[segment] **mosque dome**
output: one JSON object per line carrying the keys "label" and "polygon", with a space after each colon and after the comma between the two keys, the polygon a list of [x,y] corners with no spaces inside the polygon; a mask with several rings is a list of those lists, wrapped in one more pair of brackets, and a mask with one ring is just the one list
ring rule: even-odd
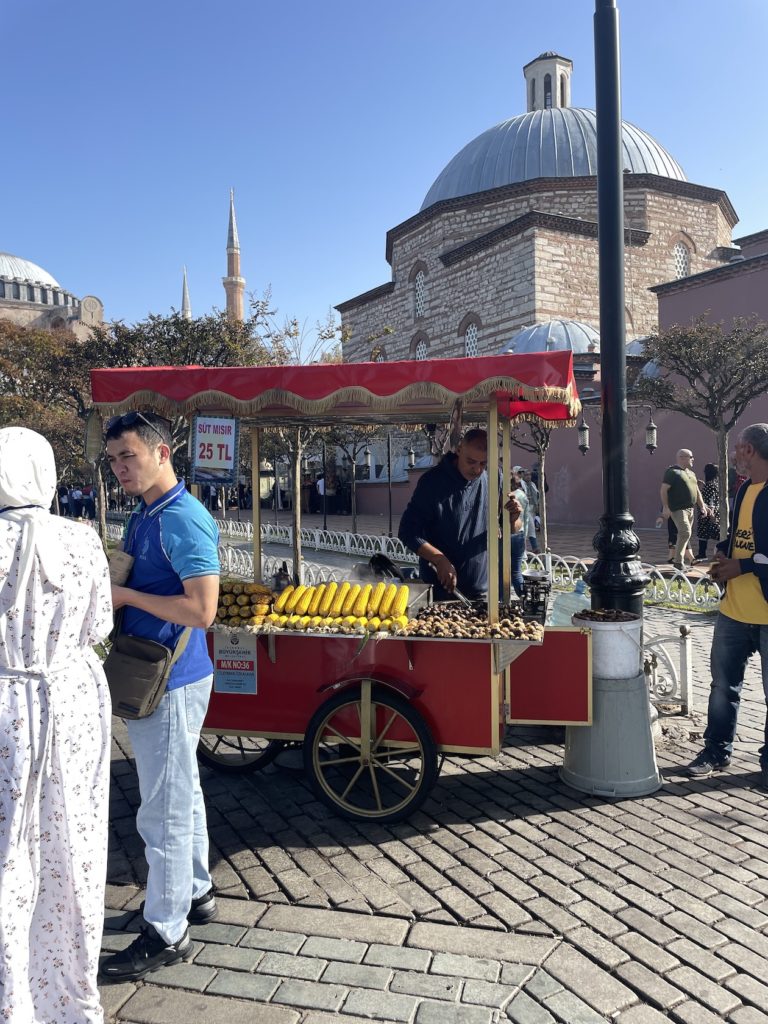
{"label": "mosque dome", "polygon": [[549,321],[523,328],[514,334],[510,340],[501,348],[501,353],[526,353],[560,351],[570,351],[575,355],[600,354],[600,338],[598,332],[590,325],[573,320],[554,319]]}
{"label": "mosque dome", "polygon": [[[595,110],[570,107],[570,87],[571,61],[551,53],[544,53],[524,68],[528,99],[528,112],[501,122],[473,139],[447,164],[429,189],[421,208],[425,209],[440,201],[469,195],[511,184],[539,178],[593,176],[597,174],[597,135]],[[686,180],[683,170],[674,158],[649,134],[628,122],[622,121],[623,166],[630,173],[648,173],[682,181]]]}
{"label": "mosque dome", "polygon": [[53,288],[59,289],[60,285],[52,275],[38,265],[30,261],[5,252],[0,252],[0,278],[40,284]]}

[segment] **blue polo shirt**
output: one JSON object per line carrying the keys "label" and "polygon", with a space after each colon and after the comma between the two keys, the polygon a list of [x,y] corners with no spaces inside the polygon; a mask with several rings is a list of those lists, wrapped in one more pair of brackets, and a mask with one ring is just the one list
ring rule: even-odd
{"label": "blue polo shirt", "polygon": [[[202,576],[219,575],[218,530],[214,520],[202,504],[188,493],[182,481],[148,507],[142,500],[132,514],[126,528],[125,550],[135,558],[126,586],[144,593],[173,596],[184,594],[183,581]],[[205,630],[194,628],[183,653],[172,669],[168,689],[174,689],[204,678],[212,673],[212,665],[207,649]],[[173,649],[184,630],[183,626],[168,622],[144,611],[126,605],[123,615],[123,632],[155,640]]]}

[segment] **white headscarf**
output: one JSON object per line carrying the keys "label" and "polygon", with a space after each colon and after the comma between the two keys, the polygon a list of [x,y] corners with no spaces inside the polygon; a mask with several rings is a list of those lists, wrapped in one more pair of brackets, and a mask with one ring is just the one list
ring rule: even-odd
{"label": "white headscarf", "polygon": [[[20,522],[21,528],[15,558],[18,564],[18,579],[16,588],[4,588],[0,602],[0,612],[6,612],[20,598],[23,602],[29,577],[37,560],[45,578],[58,589],[63,587],[65,574],[61,549],[61,539],[51,527],[50,508],[56,485],[56,469],[53,451],[48,441],[38,433],[23,427],[0,428],[0,518]],[[6,595],[6,589],[15,591]]]}

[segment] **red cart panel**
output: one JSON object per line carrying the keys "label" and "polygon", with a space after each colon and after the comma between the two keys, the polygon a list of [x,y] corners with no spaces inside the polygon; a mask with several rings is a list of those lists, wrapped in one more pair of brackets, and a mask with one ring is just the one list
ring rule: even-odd
{"label": "red cart panel", "polygon": [[591,633],[577,628],[546,628],[543,645],[527,647],[511,665],[508,689],[509,721],[517,723],[544,724],[589,725],[592,721],[592,694]]}

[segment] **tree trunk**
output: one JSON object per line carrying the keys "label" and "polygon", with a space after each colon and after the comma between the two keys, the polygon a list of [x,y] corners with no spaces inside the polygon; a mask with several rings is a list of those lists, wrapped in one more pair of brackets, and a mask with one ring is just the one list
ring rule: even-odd
{"label": "tree trunk", "polygon": [[102,461],[100,458],[95,465],[97,511],[98,519],[98,530],[102,543],[106,551],[107,541],[106,521],[107,501],[106,486],[102,466]]}
{"label": "tree trunk", "polygon": [[292,445],[293,466],[292,477],[293,509],[293,536],[292,540],[293,558],[293,576],[295,585],[301,583],[303,574],[302,569],[301,524],[301,447],[299,429],[296,429]]}
{"label": "tree trunk", "polygon": [[353,535],[357,533],[357,518],[356,495],[356,463],[353,461],[351,465],[351,515],[352,521],[351,526]]}
{"label": "tree trunk", "polygon": [[721,426],[717,433],[717,439],[719,466],[720,529],[720,536],[721,540],[727,539],[729,528],[729,498],[728,475],[728,454],[729,432],[725,427]]}

